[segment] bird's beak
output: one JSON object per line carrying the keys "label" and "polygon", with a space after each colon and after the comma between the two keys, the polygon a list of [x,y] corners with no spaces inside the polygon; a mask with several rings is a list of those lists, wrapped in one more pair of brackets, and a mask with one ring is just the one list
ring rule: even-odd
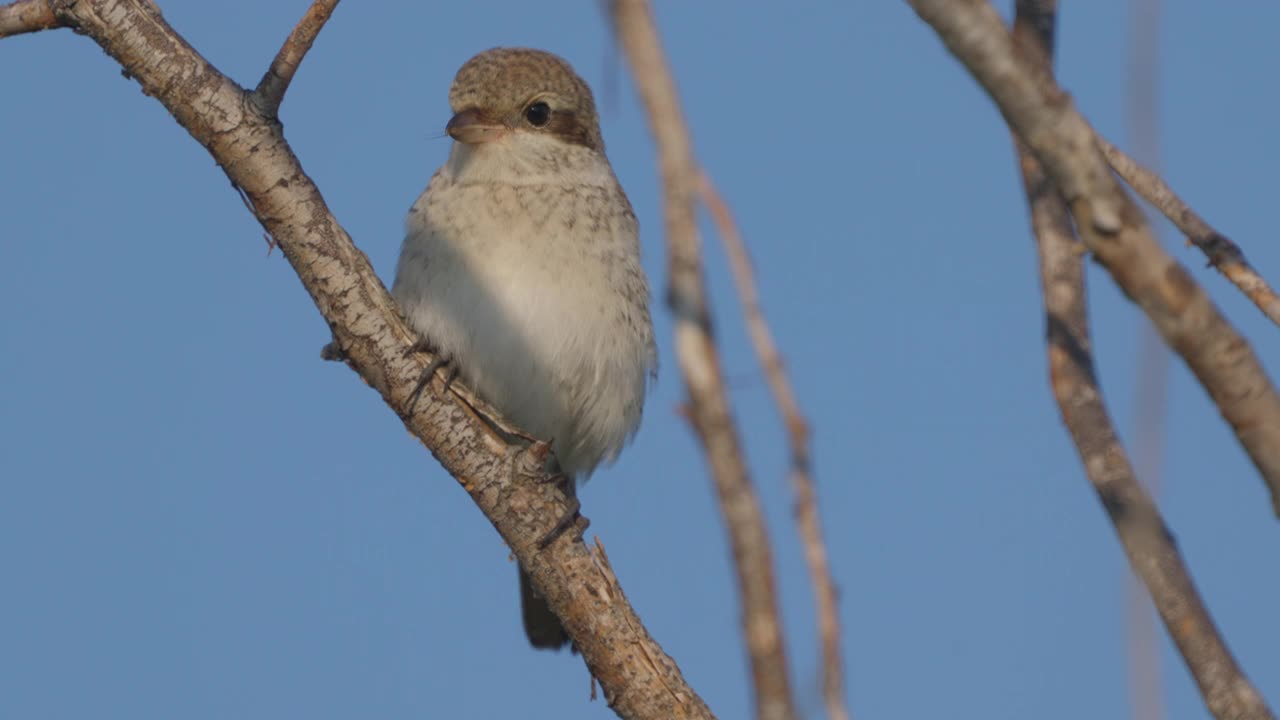
{"label": "bird's beak", "polygon": [[469,108],[455,114],[446,126],[446,133],[457,141],[468,144],[478,144],[495,141],[503,136],[508,128],[500,122],[494,120],[479,109]]}

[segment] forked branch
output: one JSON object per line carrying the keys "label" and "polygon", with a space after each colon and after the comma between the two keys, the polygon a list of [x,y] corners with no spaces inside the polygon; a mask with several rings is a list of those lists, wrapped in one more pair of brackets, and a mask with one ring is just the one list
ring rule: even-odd
{"label": "forked branch", "polygon": [[[614,579],[579,539],[566,532],[544,549],[538,542],[568,510],[567,501],[545,469],[547,445],[518,443],[521,433],[455,381],[448,392],[434,385],[426,387],[419,402],[411,403],[418,377],[430,358],[404,352],[417,340],[366,259],[328,209],[318,189],[304,173],[270,110],[207,62],[155,12],[147,0],[49,0],[58,22],[93,39],[212,155],[282,251],[330,327],[341,354],[459,482],[502,536],[565,626],[614,711],[624,718],[713,718],[710,711],[644,627]],[[318,26],[295,30],[303,44],[285,51],[278,75],[286,84]]]}
{"label": "forked branch", "polygon": [[1120,177],[1141,196],[1170,220],[1207,258],[1209,263],[1246,295],[1271,322],[1280,325],[1280,299],[1268,283],[1248,262],[1239,246],[1212,227],[1169,187],[1160,176],[1144,167],[1104,138],[1097,136],[1097,142],[1108,162]]}
{"label": "forked branch", "polygon": [[[1208,709],[1220,720],[1272,720],[1271,711],[1236,663],[1203,603],[1183,559],[1152,498],[1137,479],[1108,414],[1092,359],[1082,258],[1068,206],[1058,188],[1028,147],[1015,136],[1040,264],[1047,333],[1047,351],[1052,392],[1087,475],[1115,529],[1135,574],[1143,581],[1166,628],[1195,679]],[[1014,32],[1027,60],[1048,73],[1053,44],[1055,0],[1018,0]]]}
{"label": "forked branch", "polygon": [[1186,363],[1221,412],[1264,480],[1275,512],[1280,515],[1280,398],[1246,339],[1233,328],[1193,278],[1151,235],[1140,210],[1119,184],[1095,144],[1095,133],[1047,71],[1026,60],[1029,50],[1015,43],[996,10],[985,0],[907,0],[988,92],[1010,125],[1066,199],[1081,240],[1129,298],[1142,308],[1165,341]]}

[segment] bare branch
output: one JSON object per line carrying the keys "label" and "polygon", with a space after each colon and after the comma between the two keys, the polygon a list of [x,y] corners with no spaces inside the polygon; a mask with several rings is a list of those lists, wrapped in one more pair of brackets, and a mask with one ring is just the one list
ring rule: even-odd
{"label": "bare branch", "polygon": [[259,111],[246,92],[206,62],[158,15],[137,0],[54,0],[59,22],[75,27],[98,43],[209,152],[248,200],[254,214],[278,244],[332,330],[342,355],[467,491],[502,536],[562,621],[614,711],[624,718],[713,718],[712,714],[640,622],[615,580],[605,573],[580,538],[568,532],[543,549],[538,542],[569,507],[545,469],[547,444],[526,446],[514,440],[520,433],[455,381],[448,393],[429,385],[411,412],[409,403],[426,359],[404,353],[416,339],[366,259],[329,211],[319,191],[302,170],[273,117]]}
{"label": "bare branch", "polygon": [[907,0],[989,93],[1014,131],[1024,141],[1067,200],[1082,241],[1126,294],[1145,311],[1170,347],[1182,357],[1224,416],[1266,483],[1275,512],[1280,515],[1280,399],[1247,341],[1230,325],[1191,276],[1152,237],[1140,211],[1119,184],[1095,145],[1095,133],[1047,71],[1025,60],[1029,49],[1015,44],[996,11],[984,0]]}
{"label": "bare branch", "polygon": [[[1122,543],[1132,569],[1143,580],[1166,627],[1195,678],[1208,708],[1220,720],[1268,719],[1273,717],[1264,701],[1239,668],[1205,608],[1183,560],[1154,502],[1137,480],[1108,415],[1097,380],[1091,353],[1082,258],[1066,201],[1028,147],[1015,136],[1039,257],[1046,315],[1048,360],[1052,391],[1087,474]],[[1013,33],[1034,64],[1047,72],[1053,45],[1054,0],[1019,0]]]}
{"label": "bare branch", "polygon": [[259,101],[264,112],[269,116],[275,116],[303,58],[310,49],[319,33],[332,14],[340,0],[315,0],[285,41],[255,90],[254,95]]}
{"label": "bare branch", "polygon": [[837,588],[831,574],[811,470],[808,428],[769,327],[761,309],[751,261],[745,243],[729,208],[707,174],[703,171],[699,176],[698,193],[718,228],[729,259],[753,346],[767,377],[773,397],[784,420],[790,453],[790,475],[796,498],[795,510],[814,593],[822,651],[821,663],[823,693],[829,720],[848,720],[849,714],[845,696]]}
{"label": "bare branch", "polygon": [[1214,229],[1172,190],[1159,175],[1145,168],[1104,138],[1097,136],[1097,143],[1112,168],[1140,195],[1167,217],[1208,259],[1209,263],[1252,300],[1261,312],[1273,322],[1280,325],[1280,298],[1250,264],[1239,247],[1227,237]]}
{"label": "bare branch", "polygon": [[48,0],[18,0],[11,3],[0,6],[0,38],[61,27],[62,23],[57,19]]}
{"label": "bare branch", "polygon": [[708,457],[734,555],[741,601],[744,634],[751,661],[757,716],[763,720],[793,720],[796,716],[791,693],[773,574],[771,552],[760,506],[747,471],[711,331],[710,313],[705,293],[694,203],[698,173],[676,90],[647,0],[614,0],[610,8],[616,34],[625,50],[657,144],[663,186],[669,274],[668,301],[676,320],[676,352],[689,398],[689,417]]}

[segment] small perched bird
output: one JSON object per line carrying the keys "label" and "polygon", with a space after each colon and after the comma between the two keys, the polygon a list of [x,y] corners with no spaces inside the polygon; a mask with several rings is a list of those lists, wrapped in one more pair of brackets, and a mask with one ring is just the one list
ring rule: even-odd
{"label": "small perched bird", "polygon": [[[637,219],[606,158],[592,92],[566,61],[554,55],[533,49],[495,48],[474,56],[458,70],[448,96],[453,114],[445,129],[453,141],[449,156],[410,210],[392,292],[410,324],[439,357],[447,360],[471,389],[532,436],[551,442],[570,492],[600,464],[613,461],[638,428],[648,383],[656,371],[656,353],[649,308],[649,287],[641,265]],[[557,649],[567,644],[569,636],[520,570],[524,627],[533,647]]]}

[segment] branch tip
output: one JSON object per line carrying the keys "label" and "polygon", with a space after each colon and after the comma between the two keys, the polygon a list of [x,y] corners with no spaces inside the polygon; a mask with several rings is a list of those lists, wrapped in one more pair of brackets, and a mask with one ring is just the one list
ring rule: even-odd
{"label": "branch tip", "polygon": [[283,100],[285,94],[306,54],[310,49],[319,33],[329,19],[340,0],[313,0],[312,4],[287,38],[253,93],[267,117],[275,117]]}

